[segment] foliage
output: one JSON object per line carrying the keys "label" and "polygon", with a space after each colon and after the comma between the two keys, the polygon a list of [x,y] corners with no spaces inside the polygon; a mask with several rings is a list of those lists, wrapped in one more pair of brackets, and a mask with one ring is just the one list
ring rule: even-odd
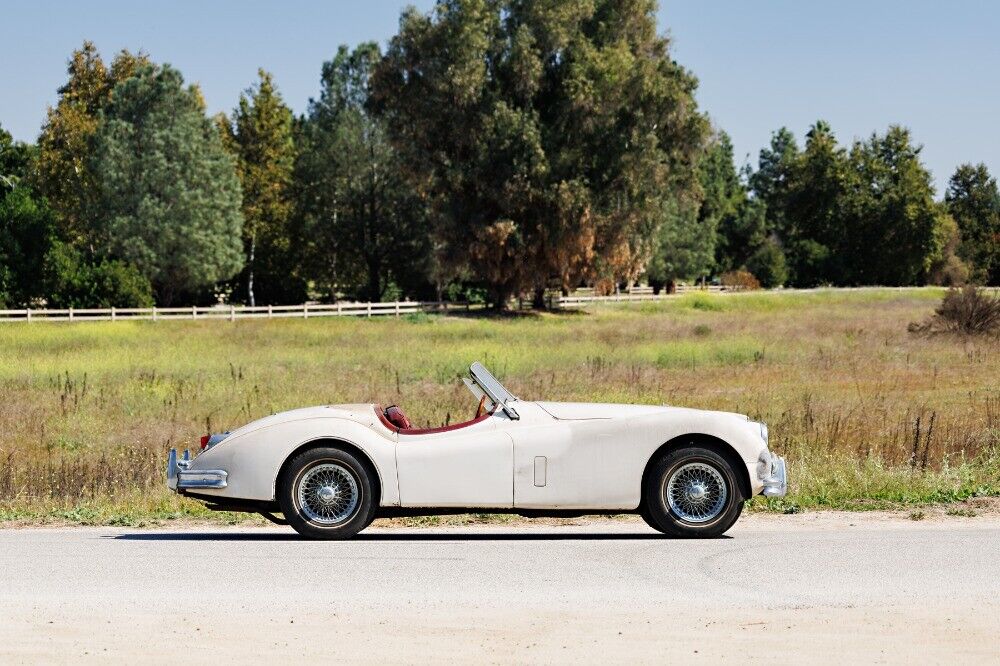
{"label": "foliage", "polygon": [[755,276],[749,272],[744,270],[737,270],[724,273],[720,276],[720,283],[728,289],[736,291],[753,291],[761,288],[761,284]]}
{"label": "foliage", "polygon": [[950,288],[932,317],[922,324],[910,324],[910,332],[929,333],[949,332],[967,335],[981,335],[1000,332],[1000,296],[990,294],[985,290],[972,285],[967,285],[961,288]]}
{"label": "foliage", "polygon": [[17,186],[27,173],[31,157],[31,147],[21,142],[14,141],[11,135],[0,126],[0,195]]}
{"label": "foliage", "polygon": [[44,269],[48,307],[69,308],[150,307],[154,304],[150,282],[133,266],[122,261],[109,259],[87,260],[82,252],[68,244],[55,241],[46,255]]}
{"label": "foliage", "polygon": [[414,296],[427,281],[429,244],[424,205],[403,176],[403,163],[388,142],[382,120],[371,115],[367,108],[370,78],[381,56],[376,43],[364,43],[352,51],[342,45],[333,60],[323,64],[321,98],[312,101],[301,131],[303,148],[297,168],[299,193],[299,213],[306,240],[303,248],[313,277],[331,299],[341,290],[374,302],[387,296],[391,285],[401,285],[405,294]]}
{"label": "foliage", "polygon": [[965,164],[959,167],[950,179],[945,196],[947,209],[957,223],[961,236],[960,256],[972,266],[977,279],[991,285],[1000,285],[1000,191],[995,178],[991,176],[984,164],[973,165]]}
{"label": "foliage", "polygon": [[111,252],[133,264],[152,284],[159,302],[170,305],[179,294],[230,278],[242,268],[240,189],[232,158],[226,152],[215,126],[205,117],[200,96],[193,88],[184,88],[181,74],[169,66],[144,65],[130,78],[115,87],[112,98],[102,115],[92,167],[98,182],[103,225]]}
{"label": "foliage", "polygon": [[133,54],[124,50],[117,54],[110,67],[106,65],[92,42],[86,40],[82,47],[74,51],[68,64],[68,81],[58,90],[59,98],[55,107],[49,109],[40,137],[34,183],[40,194],[46,197],[57,215],[59,223],[58,235],[77,245],[89,246],[99,242],[99,230],[94,228],[99,216],[99,185],[91,158],[94,148],[94,140],[100,124],[100,113],[109,104],[114,87],[129,78],[141,67],[150,62],[144,53]]}
{"label": "foliage", "polygon": [[646,265],[655,231],[664,221],[667,197],[682,203],[698,195],[692,172],[708,127],[694,103],[695,78],[669,58],[667,39],[656,36],[655,4],[650,0],[628,3],[600,0],[572,3],[491,2],[487,0],[440,1],[429,16],[408,9],[372,81],[373,107],[386,121],[390,136],[403,156],[411,182],[430,203],[441,265],[454,275],[466,271],[489,286],[493,303],[502,308],[510,295],[527,289],[542,290],[552,279],[565,289],[584,278],[634,279]]}
{"label": "foliage", "polygon": [[773,239],[768,239],[759,248],[746,262],[746,269],[756,277],[764,288],[774,288],[783,286],[788,278],[788,274],[785,256],[781,246]]}
{"label": "foliage", "polygon": [[884,135],[872,135],[866,142],[857,141],[849,151],[839,145],[829,125],[821,120],[808,131],[805,148],[799,152],[790,133],[783,128],[772,137],[771,147],[761,152],[759,170],[749,178],[756,198],[765,205],[768,224],[785,250],[791,282],[794,286],[809,287],[824,284],[857,285],[869,284],[908,285],[924,283],[936,268],[951,264],[950,273],[954,274],[955,265],[946,254],[950,228],[946,213],[934,202],[931,176],[920,160],[921,147],[913,144],[908,129],[892,125]]}
{"label": "foliage", "polygon": [[25,187],[18,187],[3,194],[0,200],[0,306],[13,306],[22,307],[44,295],[44,286],[39,274],[50,246],[55,224],[54,215],[44,202],[33,197],[31,191]]}
{"label": "foliage", "polygon": [[293,175],[296,151],[293,136],[293,116],[276,89],[271,74],[260,69],[258,83],[241,95],[231,123],[224,116],[219,119],[225,144],[235,157],[242,191],[244,270],[237,279],[238,298],[254,306],[257,302],[274,303],[305,301],[305,286],[302,277],[297,274],[297,257],[292,248]]}

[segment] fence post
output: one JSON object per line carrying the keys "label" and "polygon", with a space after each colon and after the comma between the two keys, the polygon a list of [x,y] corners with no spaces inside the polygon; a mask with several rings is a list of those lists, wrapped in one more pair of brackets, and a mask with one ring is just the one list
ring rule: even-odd
{"label": "fence post", "polygon": [[370,300],[367,304],[367,317],[371,318],[372,314],[372,304]]}
{"label": "fence post", "polygon": [[197,308],[196,306],[192,306],[192,319],[196,319],[197,317]]}
{"label": "fence post", "polygon": [[155,305],[152,308],[152,319],[154,322],[157,321],[157,309]]}
{"label": "fence post", "polygon": [[303,318],[306,319],[308,318],[308,304],[304,304],[303,307]]}
{"label": "fence post", "polygon": [[68,317],[69,321],[73,321],[73,308],[71,305],[68,310]]}
{"label": "fence post", "polygon": [[400,315],[400,303],[397,301],[395,301],[395,315],[397,319]]}
{"label": "fence post", "polygon": [[235,305],[231,303],[230,308],[230,322],[234,322],[236,318],[235,311]]}
{"label": "fence post", "polygon": [[342,304],[339,300],[337,303],[337,314],[339,317],[342,313]]}
{"label": "fence post", "polygon": [[114,321],[116,320],[116,309],[113,305],[111,308],[111,320]]}
{"label": "fence post", "polygon": [[269,319],[273,317],[273,305],[269,303],[268,308],[268,317]]}
{"label": "fence post", "polygon": [[29,308],[27,309],[26,310],[26,319],[29,323],[31,320],[31,309]]}

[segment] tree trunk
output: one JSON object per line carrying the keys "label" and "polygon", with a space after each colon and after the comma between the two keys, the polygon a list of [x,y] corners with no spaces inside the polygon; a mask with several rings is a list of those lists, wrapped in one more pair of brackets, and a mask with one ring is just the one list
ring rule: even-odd
{"label": "tree trunk", "polygon": [[534,290],[532,305],[533,309],[540,310],[546,310],[545,293],[545,287],[539,287]]}
{"label": "tree trunk", "polygon": [[254,271],[255,249],[255,233],[251,234],[248,267],[248,298],[250,307],[255,307],[254,282]]}

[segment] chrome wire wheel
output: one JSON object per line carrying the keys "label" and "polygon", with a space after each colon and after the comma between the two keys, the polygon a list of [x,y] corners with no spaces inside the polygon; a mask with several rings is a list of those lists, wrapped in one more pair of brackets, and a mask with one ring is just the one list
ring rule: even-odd
{"label": "chrome wire wheel", "polygon": [[664,498],[671,511],[682,520],[692,523],[705,523],[718,517],[725,507],[728,496],[727,484],[721,473],[713,466],[699,462],[691,462],[678,467],[669,477],[664,487]]}
{"label": "chrome wire wheel", "polygon": [[296,495],[299,507],[306,518],[315,523],[325,526],[332,526],[343,522],[353,516],[360,500],[358,483],[354,475],[347,467],[334,463],[321,463],[308,469],[300,476],[296,489]]}

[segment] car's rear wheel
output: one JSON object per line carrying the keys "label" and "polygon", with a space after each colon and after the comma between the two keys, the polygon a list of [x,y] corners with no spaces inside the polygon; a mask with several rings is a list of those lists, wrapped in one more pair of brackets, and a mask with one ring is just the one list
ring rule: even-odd
{"label": "car's rear wheel", "polygon": [[334,447],[322,447],[308,450],[296,456],[284,469],[278,483],[278,500],[285,518],[296,531],[307,537],[321,539],[346,539],[352,537],[370,524],[374,509],[372,474],[367,466],[347,451]]}
{"label": "car's rear wheel", "polygon": [[666,534],[681,537],[714,537],[722,535],[734,524],[741,514],[744,500],[734,469],[727,459],[712,449],[691,445],[670,451],[656,462],[647,477],[643,491],[644,506],[641,514],[648,524]]}

